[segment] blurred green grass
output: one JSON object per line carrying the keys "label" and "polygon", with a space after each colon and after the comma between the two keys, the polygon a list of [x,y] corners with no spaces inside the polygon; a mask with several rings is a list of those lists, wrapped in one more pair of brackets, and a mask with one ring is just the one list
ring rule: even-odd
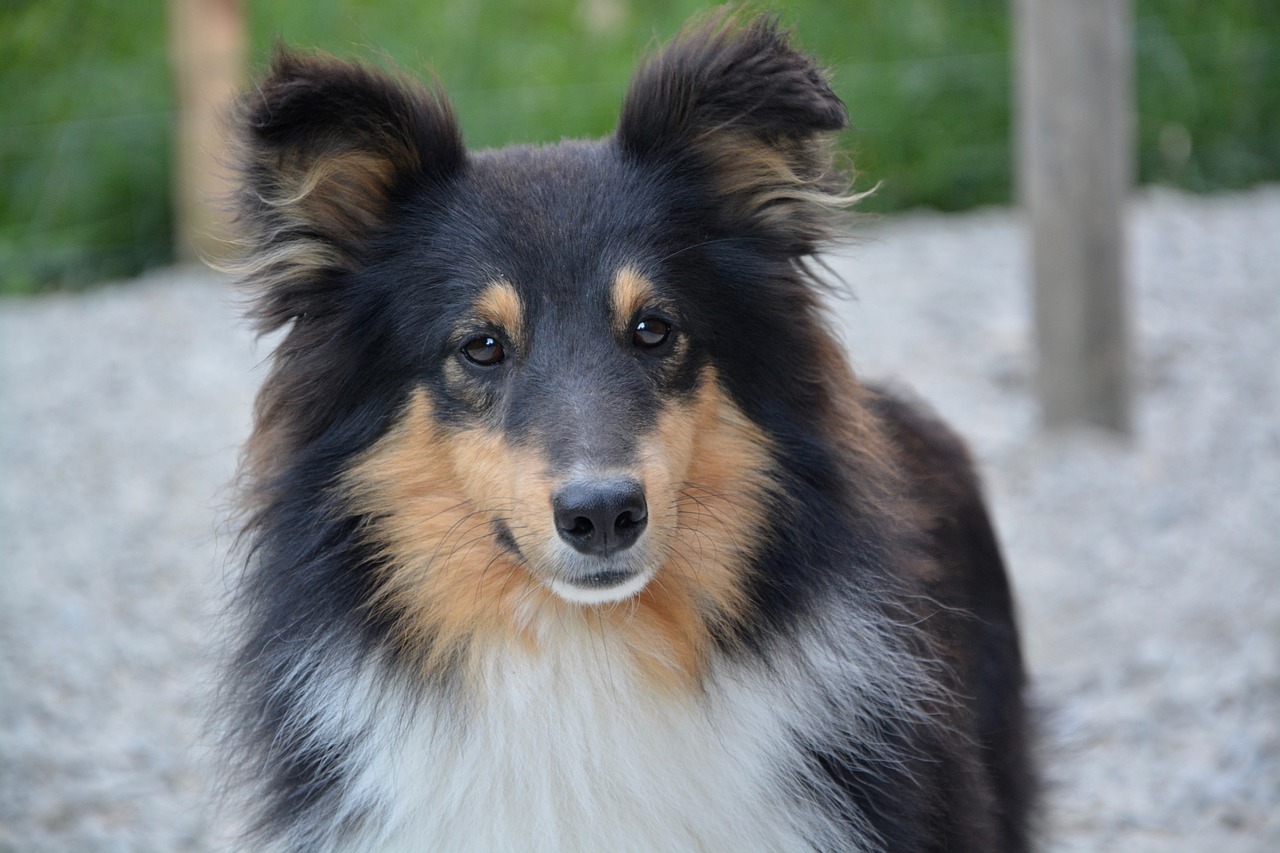
{"label": "blurred green grass", "polygon": [[[0,0],[0,292],[30,292],[122,277],[170,260],[169,148],[174,120],[163,3],[113,0]],[[260,69],[275,37],[440,78],[452,96],[470,144],[479,147],[608,133],[634,63],[706,4],[685,0],[539,0],[439,0],[430,3],[395,0],[249,1],[252,65]],[[772,7],[797,30],[798,41],[824,58],[850,111],[853,129],[843,140],[865,187],[881,184],[864,208],[883,212],[921,206],[951,211],[1011,200],[1009,0],[787,0]],[[1280,178],[1280,0],[1136,0],[1138,83],[1138,169],[1140,178],[1207,192]]]}

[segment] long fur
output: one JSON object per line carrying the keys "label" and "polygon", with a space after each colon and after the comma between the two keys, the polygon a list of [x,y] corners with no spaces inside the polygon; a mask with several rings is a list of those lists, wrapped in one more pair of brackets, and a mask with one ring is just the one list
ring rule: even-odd
{"label": "long fur", "polygon": [[719,13],[690,26],[635,75],[614,135],[601,141],[468,153],[443,93],[334,59],[280,50],[267,77],[242,100],[239,212],[248,250],[240,272],[263,330],[285,330],[258,400],[242,471],[247,567],[234,604],[239,643],[227,672],[222,718],[248,849],[299,851],[538,850],[763,850],[1026,851],[1033,785],[1027,752],[1022,669],[1012,603],[998,547],[964,446],[918,403],[856,381],[826,325],[811,259],[839,231],[839,213],[854,197],[831,159],[831,135],[846,125],[845,109],[818,68],[772,20]]}

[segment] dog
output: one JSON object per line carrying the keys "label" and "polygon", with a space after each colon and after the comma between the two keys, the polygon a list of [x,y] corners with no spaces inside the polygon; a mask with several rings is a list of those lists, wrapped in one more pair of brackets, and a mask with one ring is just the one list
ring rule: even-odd
{"label": "dog", "polygon": [[282,47],[236,114],[241,158],[235,203],[247,250],[240,270],[259,328],[279,334],[241,466],[246,567],[234,601],[238,639],[224,686],[230,787],[241,792],[249,849],[301,851],[1027,851],[1034,788],[1018,633],[1001,554],[964,444],[918,402],[857,380],[827,324],[815,255],[838,235],[852,195],[831,148],[847,114],[822,71],[774,19],[722,12],[692,23],[636,73],[609,138],[468,152],[444,94],[388,72]]}

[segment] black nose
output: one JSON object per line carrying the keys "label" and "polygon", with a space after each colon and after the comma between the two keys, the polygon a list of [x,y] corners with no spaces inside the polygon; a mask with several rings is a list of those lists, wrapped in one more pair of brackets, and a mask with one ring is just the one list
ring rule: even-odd
{"label": "black nose", "polygon": [[556,526],[559,536],[581,553],[601,556],[608,556],[631,547],[647,525],[647,504],[639,482],[626,478],[604,480],[581,480],[568,483],[553,497],[553,509]]}

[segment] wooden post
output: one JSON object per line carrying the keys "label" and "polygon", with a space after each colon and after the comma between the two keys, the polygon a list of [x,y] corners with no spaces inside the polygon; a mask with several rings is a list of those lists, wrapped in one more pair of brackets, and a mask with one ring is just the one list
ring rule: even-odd
{"label": "wooden post", "polygon": [[1133,179],[1133,61],[1131,0],[1014,0],[1017,150],[1019,197],[1030,222],[1038,357],[1038,391],[1046,428],[1091,424],[1126,434],[1130,431],[1128,322],[1125,277],[1126,234],[1125,209]]}
{"label": "wooden post", "polygon": [[170,57],[178,103],[178,115],[175,139],[173,183],[176,255],[180,261],[191,262],[203,259],[225,259],[230,255],[229,228],[218,204],[228,196],[226,134],[227,111],[242,82],[245,50],[245,20],[239,0],[169,0]]}

